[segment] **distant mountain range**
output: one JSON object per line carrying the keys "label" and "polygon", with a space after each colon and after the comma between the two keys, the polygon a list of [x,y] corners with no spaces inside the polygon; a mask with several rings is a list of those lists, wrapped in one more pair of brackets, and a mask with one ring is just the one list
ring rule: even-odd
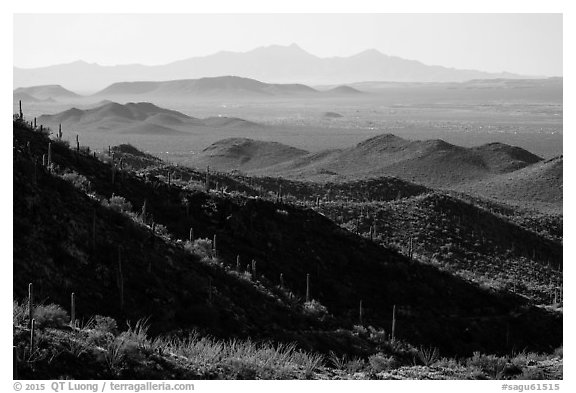
{"label": "distant mountain range", "polygon": [[124,105],[113,102],[105,102],[101,105],[93,108],[83,110],[74,108],[52,115],[43,115],[38,118],[39,122],[53,128],[61,124],[66,128],[73,128],[91,131],[106,131],[118,134],[147,135],[185,135],[195,130],[201,131],[211,128],[255,128],[262,127],[258,124],[238,118],[220,117],[213,117],[202,119],[191,117],[179,112],[162,108],[147,102],[129,103]]}
{"label": "distant mountain range", "polygon": [[527,77],[508,73],[490,73],[473,70],[464,70],[424,64],[420,62],[387,55],[372,49],[347,57],[320,58],[307,52],[294,44],[289,46],[271,46],[258,48],[248,52],[240,53],[223,51],[205,57],[194,57],[164,65],[152,66],[134,65],[103,66],[96,64],[90,64],[82,61],[33,69],[13,68],[14,76],[13,83],[15,87],[22,87],[38,85],[59,84],[75,91],[91,93],[117,82],[136,81],[160,81],[233,75],[261,80],[271,83],[303,83],[312,85],[325,84],[345,84],[366,81],[411,82],[460,82],[475,79],[489,79],[500,78],[513,79]]}
{"label": "distant mountain range", "polygon": [[492,143],[476,147],[469,148],[453,145],[441,140],[410,141],[390,134],[385,134],[364,141],[351,148],[327,150],[315,153],[310,153],[276,143],[250,140],[226,139],[213,144],[192,159],[191,165],[208,166],[221,170],[238,170],[254,174],[280,176],[297,179],[333,181],[384,176],[393,176],[416,183],[434,187],[451,187],[485,179],[505,173],[509,173],[539,162],[541,158],[521,148],[499,143]]}
{"label": "distant mountain range", "polygon": [[102,101],[107,100],[149,100],[153,98],[165,100],[200,98],[205,99],[213,97],[219,98],[290,97],[300,96],[331,97],[354,96],[361,95],[363,91],[344,85],[318,90],[303,84],[269,84],[252,79],[233,76],[221,76],[195,79],[164,81],[149,81],[121,82],[115,83],[91,95],[83,96],[68,90],[59,85],[51,85],[35,86],[19,88],[13,91],[13,102],[20,100],[27,102],[38,102],[47,100],[72,102],[98,99]]}
{"label": "distant mountain range", "polygon": [[233,76],[222,76],[196,79],[165,81],[153,81],[123,82],[115,83],[93,95],[93,97],[135,97],[139,96],[168,98],[213,97],[260,97],[314,95],[338,95],[361,94],[359,90],[346,86],[340,86],[321,92],[306,85],[300,84],[269,84],[252,79]]}

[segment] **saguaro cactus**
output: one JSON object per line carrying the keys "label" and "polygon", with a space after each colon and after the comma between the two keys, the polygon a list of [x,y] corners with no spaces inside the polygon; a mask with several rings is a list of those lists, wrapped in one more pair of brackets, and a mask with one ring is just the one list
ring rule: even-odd
{"label": "saguaro cactus", "polygon": [[13,346],[13,378],[14,380],[18,380],[18,360],[17,347],[15,346]]}
{"label": "saguaro cactus", "polygon": [[253,277],[256,278],[257,274],[256,265],[256,260],[252,259],[251,264],[251,268]]}
{"label": "saguaro cactus", "polygon": [[393,306],[392,320],[391,337],[391,341],[394,342],[395,340],[396,321],[396,305]]}
{"label": "saguaro cactus", "polygon": [[80,151],[79,136],[80,135],[76,134],[76,151],[78,152]]}
{"label": "saguaro cactus", "polygon": [[34,352],[35,340],[35,328],[36,322],[33,318],[31,321],[30,334],[30,355],[31,357]]}
{"label": "saguaro cactus", "polygon": [[49,142],[48,145],[48,149],[47,164],[48,168],[50,168],[52,163],[52,151],[51,142]]}
{"label": "saguaro cactus", "polygon": [[96,249],[96,209],[93,210],[92,230],[92,246],[94,252]]}
{"label": "saguaro cactus", "polygon": [[308,302],[310,301],[310,274],[307,274],[306,277],[306,296],[305,301]]}
{"label": "saguaro cactus", "polygon": [[241,264],[240,255],[237,255],[236,262],[236,270],[239,272],[241,268]]}
{"label": "saguaro cactus", "polygon": [[189,236],[189,241],[192,242],[194,241],[194,231],[193,227],[190,227]]}
{"label": "saguaro cactus", "polygon": [[57,136],[60,141],[62,138],[62,126],[63,125],[59,124],[59,129],[57,135]]}
{"label": "saguaro cactus", "polygon": [[118,251],[118,270],[117,283],[119,291],[120,299],[120,309],[123,310],[124,308],[124,280],[122,268],[121,248],[119,246]]}
{"label": "saguaro cactus", "polygon": [[142,209],[141,212],[141,218],[144,223],[146,223],[147,209],[147,200],[145,199],[143,203]]}
{"label": "saguaro cactus", "polygon": [[21,100],[19,100],[19,117],[21,121],[23,119],[22,104]]}
{"label": "saguaro cactus", "polygon": [[37,127],[37,121],[35,116],[34,118],[34,129],[38,128]]}
{"label": "saguaro cactus", "polygon": [[283,289],[284,289],[284,278],[283,273],[280,273],[280,288]]}
{"label": "saguaro cactus", "polygon": [[71,297],[71,316],[70,325],[72,328],[76,327],[76,303],[75,294],[76,293],[72,292]]}
{"label": "saguaro cactus", "polygon": [[359,322],[361,326],[363,323],[363,302],[364,301],[360,300],[359,305]]}
{"label": "saguaro cactus", "polygon": [[29,282],[28,291],[28,302],[29,326],[30,328],[33,318],[33,311],[34,297],[33,284]]}
{"label": "saguaro cactus", "polygon": [[207,193],[210,189],[210,169],[208,165],[207,167],[205,177],[205,190]]}
{"label": "saguaro cactus", "polygon": [[209,278],[209,284],[208,299],[210,304],[212,303],[213,299],[212,279],[210,276]]}
{"label": "saguaro cactus", "polygon": [[217,255],[217,236],[218,235],[214,234],[213,239],[213,245],[212,243],[213,249],[212,248],[213,253],[213,256],[216,257]]}
{"label": "saguaro cactus", "polygon": [[34,184],[37,184],[38,180],[38,157],[35,157],[34,162]]}

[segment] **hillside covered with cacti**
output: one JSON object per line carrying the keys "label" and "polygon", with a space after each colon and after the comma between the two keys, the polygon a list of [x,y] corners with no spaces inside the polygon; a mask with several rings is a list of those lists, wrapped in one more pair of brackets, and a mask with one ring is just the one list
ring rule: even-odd
{"label": "hillside covered with cacti", "polygon": [[[200,171],[169,164],[129,146],[110,147],[107,151],[95,152],[77,142],[74,147],[63,141],[61,128],[55,133],[18,115],[13,122],[14,250],[14,293],[15,311],[32,298],[32,311],[53,303],[79,323],[70,329],[62,327],[70,321],[40,327],[44,350],[85,340],[96,330],[105,332],[90,345],[102,348],[104,359],[123,333],[137,344],[117,369],[88,349],[52,367],[46,358],[19,366],[27,378],[107,378],[136,377],[158,362],[172,370],[152,375],[158,378],[220,378],[224,375],[215,358],[206,373],[189,374],[182,343],[190,334],[213,343],[241,340],[289,346],[302,355],[283,358],[283,366],[296,369],[290,374],[253,372],[252,378],[354,376],[341,362],[357,361],[366,366],[374,356],[385,357],[386,371],[421,362],[425,368],[444,357],[505,356],[522,350],[551,354],[562,345],[561,279],[561,222],[552,216],[538,231],[530,226],[526,215],[503,215],[455,195],[442,193],[402,180],[388,177],[325,185],[289,180]],[[13,329],[18,363],[26,352],[32,317],[20,316]],[[81,355],[91,359],[94,375],[84,374],[78,365]],[[114,328],[87,324],[97,316],[114,320]],[[141,319],[146,319],[146,331],[123,328]],[[499,285],[485,285],[481,277],[491,277]],[[175,352],[184,356],[178,364],[171,364]],[[220,365],[229,366],[230,350]],[[315,356],[333,361],[314,363]],[[529,274],[534,280],[516,284]],[[265,344],[255,344],[259,351],[266,349]],[[70,298],[74,292],[74,312]],[[548,300],[551,292],[557,301]],[[449,244],[439,244],[449,237]]]}

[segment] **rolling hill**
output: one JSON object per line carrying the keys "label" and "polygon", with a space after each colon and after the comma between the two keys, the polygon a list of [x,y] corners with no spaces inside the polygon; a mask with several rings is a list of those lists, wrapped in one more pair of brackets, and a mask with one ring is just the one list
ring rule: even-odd
{"label": "rolling hill", "polygon": [[184,98],[213,96],[218,97],[263,97],[305,95],[319,93],[315,89],[301,84],[270,84],[251,79],[232,76],[221,76],[216,77],[186,80],[174,80],[158,82],[154,81],[150,82],[141,81],[137,82],[126,82],[116,83],[94,94],[94,97],[104,97],[108,98],[121,97],[134,97],[143,96],[147,97],[172,98],[177,97]]}
{"label": "rolling hill", "polygon": [[417,82],[458,82],[475,79],[516,78],[521,76],[508,73],[490,73],[472,70],[462,70],[432,65],[427,65],[420,62],[387,55],[372,49],[347,57],[335,57],[321,58],[307,52],[294,44],[289,46],[274,45],[255,49],[244,53],[220,52],[207,56],[190,58],[159,66],[128,65],[110,66],[102,66],[81,61],[65,64],[33,69],[14,68],[14,86],[29,86],[59,83],[69,88],[79,91],[96,91],[116,82],[188,79],[226,75],[235,75],[278,83],[305,83],[314,85],[329,84],[339,84],[366,81]]}
{"label": "rolling hill", "polygon": [[563,155],[545,161],[541,161],[513,172],[501,174],[491,178],[463,185],[459,189],[464,192],[524,206],[537,205],[542,208],[562,212],[563,198]]}
{"label": "rolling hill", "polygon": [[40,100],[54,99],[55,100],[63,100],[78,99],[83,97],[71,91],[64,88],[60,85],[37,85],[39,86],[24,87],[18,88],[14,90],[14,94],[26,94]]}
{"label": "rolling hill", "polygon": [[121,104],[105,101],[102,105],[92,108],[82,110],[77,108],[73,108],[53,115],[42,115],[37,120],[55,129],[60,123],[68,128],[73,128],[91,131],[107,131],[121,134],[144,135],[184,135],[188,132],[197,129],[224,128],[240,128],[261,127],[258,124],[241,119],[231,118],[216,118],[198,119],[173,110],[162,108],[150,103],[145,102]]}
{"label": "rolling hill", "polygon": [[257,141],[246,138],[231,138],[219,141],[211,145],[202,151],[201,159],[195,160],[194,164],[200,166],[209,166],[217,170],[228,170],[232,169],[251,170],[256,170],[264,167],[268,167],[306,155],[307,151],[299,149],[276,142],[271,142]]}
{"label": "rolling hill", "polygon": [[35,103],[45,101],[40,99],[39,99],[25,92],[19,91],[21,92],[14,92],[13,95],[13,104],[17,105],[19,100],[25,103]]}
{"label": "rolling hill", "polygon": [[[434,187],[450,187],[508,172],[514,171],[540,161],[540,157],[520,148],[498,143],[493,143],[471,148],[461,147],[439,140],[410,141],[391,134],[385,134],[368,139],[351,148],[330,150],[307,154],[300,154],[296,157],[282,156],[274,165],[255,167],[246,167],[244,163],[256,159],[261,150],[252,150],[240,161],[233,159],[234,151],[229,140],[220,141],[216,147],[210,146],[194,159],[192,163],[200,162],[226,170],[239,170],[265,175],[272,175],[298,179],[318,180],[323,181],[341,179],[351,179],[384,176],[393,176],[416,183]],[[217,147],[218,155],[210,154]]]}
{"label": "rolling hill", "polygon": [[325,93],[333,95],[349,95],[362,94],[363,92],[355,88],[349,86],[343,85],[342,86],[338,86],[325,91]]}

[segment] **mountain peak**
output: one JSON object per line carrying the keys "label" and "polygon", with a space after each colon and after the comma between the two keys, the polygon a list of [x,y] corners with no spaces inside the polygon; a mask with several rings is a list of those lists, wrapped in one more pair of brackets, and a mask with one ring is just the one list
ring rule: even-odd
{"label": "mountain peak", "polygon": [[373,58],[388,57],[388,56],[377,50],[372,48],[373,49],[367,49],[352,56],[353,57],[369,58]]}
{"label": "mountain peak", "polygon": [[303,49],[296,43],[292,43],[292,44],[284,46],[285,45],[271,45],[259,47],[252,50],[246,53],[258,53],[272,55],[276,56],[280,55],[291,56],[297,55],[314,57],[316,57]]}

